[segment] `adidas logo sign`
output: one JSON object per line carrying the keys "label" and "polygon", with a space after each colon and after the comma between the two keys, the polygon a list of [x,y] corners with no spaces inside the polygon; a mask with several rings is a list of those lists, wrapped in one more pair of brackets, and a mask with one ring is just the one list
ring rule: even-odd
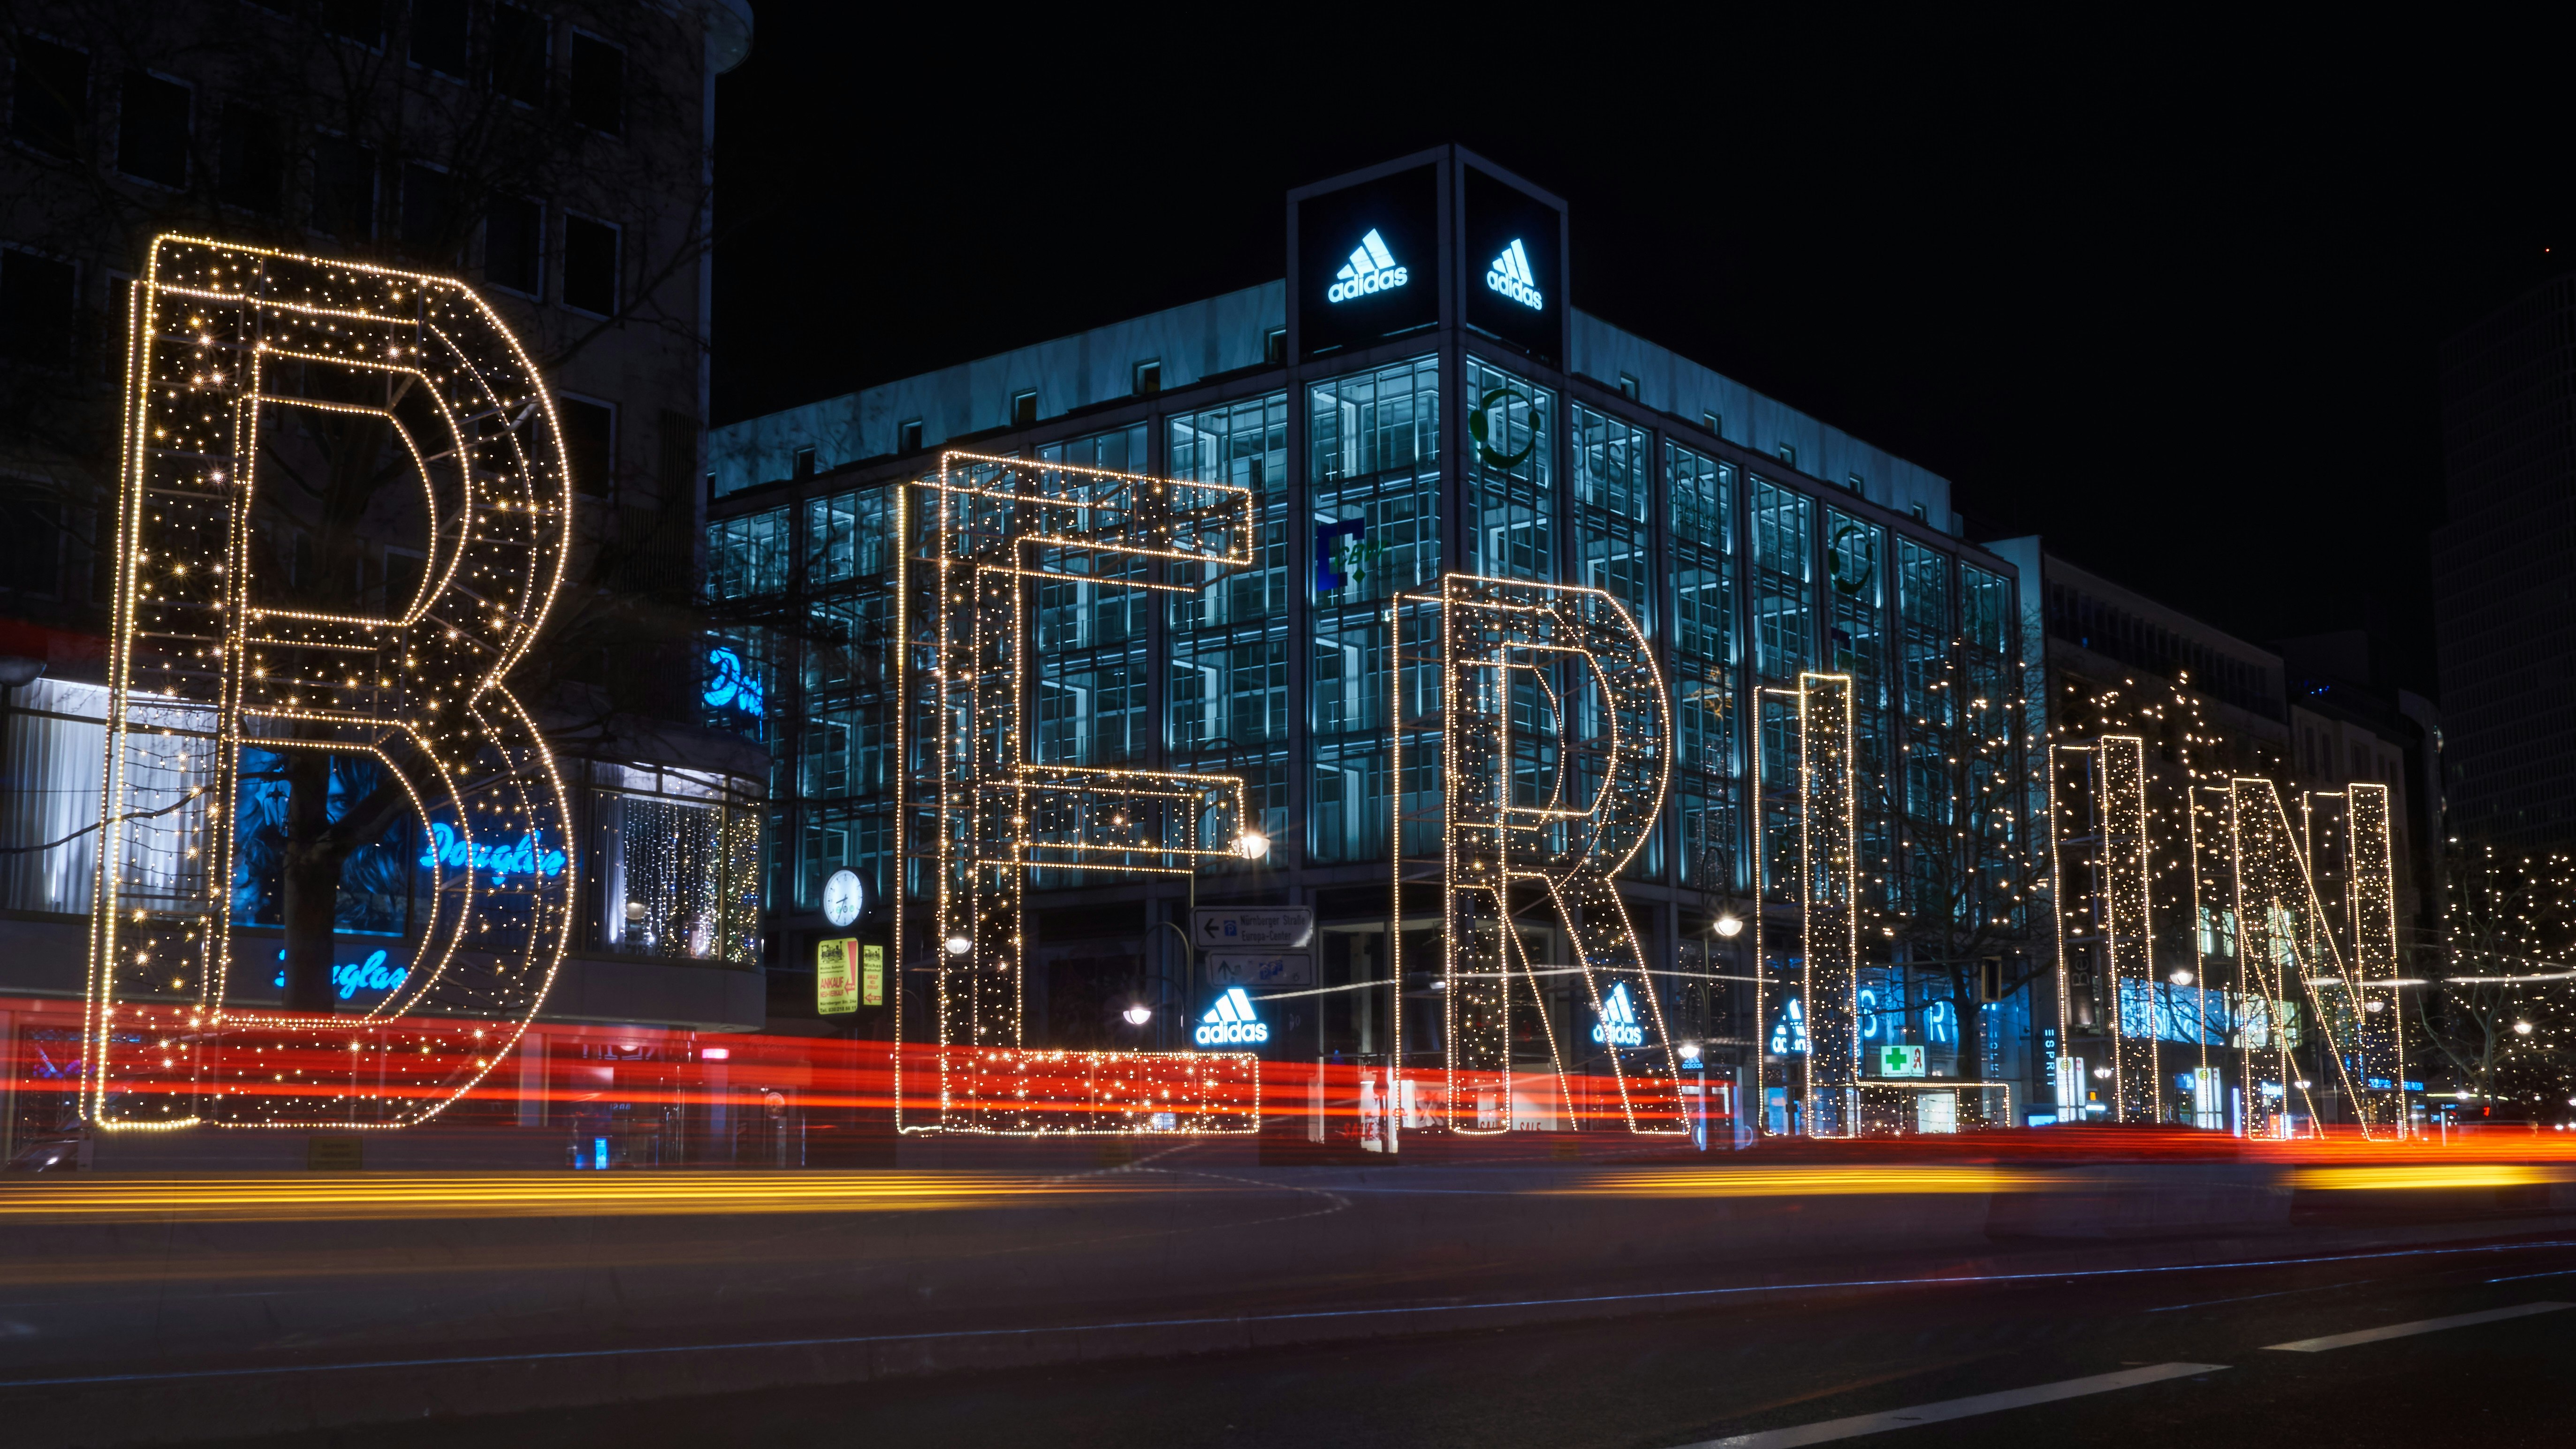
{"label": "adidas logo sign", "polygon": [[1269,1036],[1268,1027],[1256,1019],[1253,1006],[1244,990],[1239,986],[1230,988],[1219,996],[1194,1033],[1194,1040],[1202,1047],[1267,1043]]}
{"label": "adidas logo sign", "polygon": [[1643,1045],[1643,1033],[1623,982],[1614,984],[1601,1009],[1602,1021],[1593,1028],[1592,1035],[1594,1041],[1617,1047],[1635,1047]]}
{"label": "adidas logo sign", "polygon": [[1328,289],[1328,301],[1337,303],[1404,286],[1410,280],[1407,268],[1398,265],[1377,230],[1371,228],[1336,275],[1337,279]]}
{"label": "adidas logo sign", "polygon": [[1543,295],[1536,285],[1537,280],[1520,239],[1515,238],[1493,262],[1485,278],[1486,285],[1491,289],[1534,310],[1543,308]]}

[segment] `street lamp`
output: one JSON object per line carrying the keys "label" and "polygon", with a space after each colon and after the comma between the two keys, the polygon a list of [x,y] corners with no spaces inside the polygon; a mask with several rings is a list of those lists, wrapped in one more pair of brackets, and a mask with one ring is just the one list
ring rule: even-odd
{"label": "street lamp", "polygon": [[2170,974],[2169,981],[2176,986],[2188,986],[2194,977],[2189,969],[2178,969]]}
{"label": "street lamp", "polygon": [[1717,919],[1713,927],[1721,938],[1733,939],[1743,930],[1744,922],[1730,912],[1721,914]]}
{"label": "street lamp", "polygon": [[1153,1015],[1153,1008],[1141,1002],[1137,1002],[1127,1007],[1122,1013],[1122,1017],[1129,1025],[1141,1028],[1149,1022]]}
{"label": "street lamp", "polygon": [[2529,1036],[2534,1030],[2532,1023],[2526,1020],[2518,1020],[2512,1024],[2512,1029],[2515,1034],[2521,1036]]}
{"label": "street lamp", "polygon": [[973,947],[972,939],[963,934],[955,934],[945,938],[944,947],[949,955],[962,957],[970,953]]}
{"label": "street lamp", "polygon": [[1234,847],[1237,853],[1247,860],[1257,861],[1266,857],[1272,845],[1268,837],[1259,831],[1247,830],[1236,837]]}

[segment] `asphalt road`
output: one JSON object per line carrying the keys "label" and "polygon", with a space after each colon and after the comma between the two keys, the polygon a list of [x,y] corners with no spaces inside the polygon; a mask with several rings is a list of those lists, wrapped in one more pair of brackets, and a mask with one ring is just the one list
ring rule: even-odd
{"label": "asphalt road", "polygon": [[1047,1446],[1265,1446],[1682,1449],[1741,1437],[1745,1449],[1866,1437],[1909,1449],[1970,1444],[2394,1447],[2576,1445],[2576,1235],[2411,1249],[2288,1264],[1833,1292],[1658,1316],[1087,1366],[757,1392],[479,1418],[436,1419],[236,1442],[291,1446],[716,1446]]}

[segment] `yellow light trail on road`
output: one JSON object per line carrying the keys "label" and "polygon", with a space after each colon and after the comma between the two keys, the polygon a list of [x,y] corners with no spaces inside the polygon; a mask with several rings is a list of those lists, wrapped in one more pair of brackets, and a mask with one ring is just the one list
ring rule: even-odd
{"label": "yellow light trail on road", "polygon": [[1150,1191],[1147,1181],[946,1173],[803,1173],[775,1175],[658,1172],[594,1176],[353,1174],[347,1177],[99,1179],[0,1186],[0,1219],[68,1221],[179,1219],[236,1221],[480,1217],[705,1215],[759,1213],[918,1212],[1000,1207],[1036,1198],[1107,1197]]}
{"label": "yellow light trail on road", "polygon": [[1610,1173],[1588,1181],[1545,1190],[1547,1195],[1637,1198],[1686,1198],[1953,1194],[2049,1190],[2066,1185],[2063,1178],[2045,1173],[1980,1165],[1873,1165],[1731,1170],[1727,1169]]}
{"label": "yellow light trail on road", "polygon": [[2326,1190],[2422,1190],[2526,1186],[2576,1182],[2576,1165],[2517,1163],[2440,1163],[2373,1166],[2335,1166],[2294,1168],[2289,1175],[2289,1185],[2300,1188]]}

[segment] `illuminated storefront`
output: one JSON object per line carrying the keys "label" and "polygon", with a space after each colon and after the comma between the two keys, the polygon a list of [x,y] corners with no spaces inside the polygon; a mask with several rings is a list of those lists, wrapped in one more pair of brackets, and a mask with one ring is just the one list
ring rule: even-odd
{"label": "illuminated storefront", "polygon": [[[1186,1052],[1212,1031],[1286,1073],[1324,1063],[1358,1070],[1339,1105],[1317,1077],[1310,1134],[1384,1146],[1406,1129],[1635,1126],[1687,1068],[1692,1103],[1828,1098],[1823,1130],[1859,1130],[1858,1089],[1900,1044],[1927,1079],[1997,1084],[1956,1117],[1999,1116],[2039,1072],[2027,993],[1986,1003],[1922,968],[1896,922],[1950,882],[1923,855],[2022,848],[2021,761],[2014,569],[1959,537],[1945,481],[1568,305],[1563,204],[1453,148],[1291,194],[1289,280],[719,430],[707,550],[718,633],[707,675],[707,720],[771,749],[763,893],[776,973],[810,971],[821,940],[877,940],[898,961],[896,1002],[843,1017],[860,1035],[925,1037],[947,947],[924,906],[894,941],[892,899],[930,900],[942,849],[918,815],[907,848],[895,807],[902,772],[933,781],[937,711],[896,707],[900,638],[926,649],[922,615],[899,606],[899,551],[934,552],[924,502],[947,449],[1243,491],[1250,511],[1247,555],[1219,564],[1097,553],[1032,586],[1027,611],[1028,765],[1240,780],[1242,828],[1270,845],[1258,860],[1213,848],[1187,873],[1140,879],[1058,862],[1032,866],[1019,916],[1018,1042],[1061,1050]],[[1490,745],[1495,809],[1528,814],[1542,843],[1587,826],[1551,799],[1637,807],[1592,857],[1634,936],[1593,935],[1612,898],[1547,906],[1513,885],[1488,929],[1491,972],[1471,968],[1443,900],[1467,748],[1442,663],[1473,607],[1573,609],[1545,636],[1504,631],[1459,660],[1498,678]],[[1191,903],[1310,907],[1313,941],[1253,986],[1191,941]],[[1613,737],[1610,681],[1624,667],[1664,710],[1650,771],[1601,794]],[[870,910],[852,927],[823,918],[825,882],[845,869],[863,878]]]}

